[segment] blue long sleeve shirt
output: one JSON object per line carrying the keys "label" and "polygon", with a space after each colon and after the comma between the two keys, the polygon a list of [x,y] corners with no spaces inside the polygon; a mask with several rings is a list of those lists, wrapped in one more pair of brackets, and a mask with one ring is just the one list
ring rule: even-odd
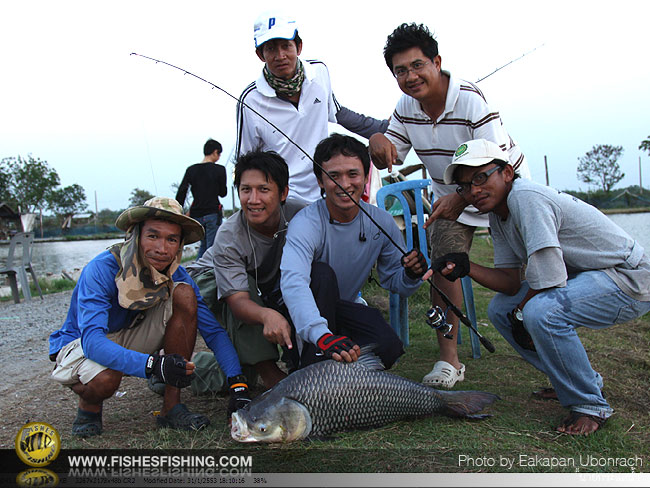
{"label": "blue long sleeve shirt", "polygon": [[[55,353],[71,341],[80,338],[85,357],[106,367],[133,376],[146,378],[145,365],[149,355],[124,348],[107,338],[106,334],[118,331],[129,326],[139,312],[127,310],[119,305],[117,287],[114,279],[120,267],[110,251],[104,251],[93,259],[84,269],[74,290],[66,319],[62,327],[50,335],[50,354]],[[197,298],[197,317],[198,329],[208,346],[214,353],[219,365],[228,378],[242,373],[237,354],[226,331],[217,321],[204,302],[197,286],[183,267],[179,266],[172,278],[174,282],[182,282],[191,285]]]}

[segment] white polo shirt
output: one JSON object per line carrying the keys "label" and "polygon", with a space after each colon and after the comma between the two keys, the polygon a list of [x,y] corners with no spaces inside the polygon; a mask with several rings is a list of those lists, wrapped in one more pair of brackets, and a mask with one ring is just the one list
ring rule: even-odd
{"label": "white polo shirt", "polygon": [[[239,99],[247,105],[263,115],[279,128],[311,156],[320,141],[328,136],[328,122],[336,123],[336,105],[333,97],[328,70],[324,63],[314,60],[303,61],[305,76],[297,109],[291,102],[277,97],[275,90],[267,83],[263,74],[246,88]],[[238,102],[237,111],[237,134],[236,157],[253,149],[270,150],[275,151],[285,159],[289,168],[289,197],[310,203],[320,199],[320,190],[313,172],[313,162],[278,131],[242,104]]]}
{"label": "white polo shirt", "polygon": [[[526,160],[518,145],[511,139],[504,127],[498,112],[490,109],[481,91],[473,83],[453,78],[448,71],[441,71],[450,77],[444,112],[434,121],[426,114],[417,100],[405,94],[399,100],[385,135],[396,147],[399,159],[404,160],[412,147],[428,171],[433,181],[433,191],[436,198],[455,192],[456,185],[445,185],[443,181],[443,172],[450,163],[458,146],[469,140],[483,138],[494,142],[508,153],[510,162],[523,178],[530,179],[530,172]],[[488,226],[488,215],[479,215],[477,210],[469,205],[457,220],[462,223],[473,226]]]}

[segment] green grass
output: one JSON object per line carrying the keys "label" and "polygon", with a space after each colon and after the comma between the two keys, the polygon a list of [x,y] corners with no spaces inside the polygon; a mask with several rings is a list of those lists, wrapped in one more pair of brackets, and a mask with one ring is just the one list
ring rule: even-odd
{"label": "green grass", "polygon": [[[38,281],[43,295],[55,293],[73,289],[77,282],[61,278],[54,279],[46,278],[39,278]],[[40,299],[38,292],[34,283],[30,280],[30,292],[33,299],[38,298]],[[14,300],[11,295],[0,297],[0,301],[7,301]],[[22,291],[19,286],[19,295],[23,300],[24,296]]]}
{"label": "green grass", "polygon": [[[554,429],[567,412],[556,402],[533,399],[530,392],[548,384],[547,378],[520,358],[488,322],[485,309],[494,293],[474,283],[476,309],[480,330],[497,348],[492,355],[483,348],[481,359],[472,359],[467,328],[463,326],[463,344],[459,346],[460,358],[467,368],[465,381],[454,389],[479,390],[497,393],[502,399],[486,410],[494,416],[484,421],[471,421],[438,416],[389,424],[380,428],[337,434],[333,439],[278,445],[243,445],[231,441],[224,417],[226,399],[216,396],[191,397],[191,409],[211,415],[212,427],[200,432],[175,432],[165,429],[156,431],[149,417],[144,426],[129,432],[128,442],[117,433],[106,432],[100,438],[74,442],[64,433],[67,448],[112,448],[203,449],[233,452],[253,455],[253,472],[391,472],[398,473],[427,472],[581,472],[585,473],[650,472],[650,415],[647,408],[650,403],[650,317],[601,331],[579,330],[580,335],[594,367],[605,378],[605,392],[616,413],[600,431],[588,438],[557,434]],[[410,346],[392,372],[418,381],[430,370],[438,355],[438,346],[433,332],[424,321],[424,313],[429,308],[428,289],[426,284],[409,300],[410,330]],[[641,457],[643,466],[582,466],[588,455],[600,460]],[[492,251],[489,239],[476,237],[472,252],[472,260],[487,265],[491,265]],[[387,293],[372,282],[364,288],[363,295],[371,303],[387,306]],[[498,465],[501,460],[514,462],[512,468]],[[545,466],[544,461],[574,465]]]}

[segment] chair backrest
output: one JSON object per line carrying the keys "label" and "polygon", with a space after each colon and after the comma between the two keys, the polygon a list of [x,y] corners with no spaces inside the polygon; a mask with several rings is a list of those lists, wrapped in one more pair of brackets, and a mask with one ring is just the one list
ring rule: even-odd
{"label": "chair backrest", "polygon": [[427,251],[427,242],[425,232],[422,231],[424,222],[424,213],[422,191],[429,186],[432,180],[426,179],[414,179],[386,185],[379,189],[376,196],[377,200],[377,206],[380,208],[385,208],[385,201],[387,197],[391,196],[396,198],[401,204],[405,223],[407,251],[414,247],[413,231],[412,226],[412,214],[407,199],[403,193],[412,191],[415,204],[419,248],[425,256],[427,261],[427,265],[430,265],[429,254]]}
{"label": "chair backrest", "polygon": [[17,248],[22,247],[22,255],[21,260],[22,266],[27,266],[31,264],[31,258],[34,239],[34,233],[18,233],[11,237],[9,250],[7,257],[6,268],[10,269],[13,268],[19,268],[18,262],[15,262],[15,252]]}

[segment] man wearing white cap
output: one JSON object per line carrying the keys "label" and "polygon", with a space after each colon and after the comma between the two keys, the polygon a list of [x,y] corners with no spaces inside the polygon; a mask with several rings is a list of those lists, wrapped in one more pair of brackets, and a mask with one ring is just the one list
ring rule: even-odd
{"label": "man wearing white cap", "polygon": [[[493,141],[508,152],[509,162],[525,178],[529,177],[528,167],[523,153],[504,128],[499,112],[487,103],[483,94],[475,84],[455,77],[448,71],[443,70],[436,40],[425,25],[412,23],[399,25],[388,37],[384,49],[385,60],[403,94],[398,102],[385,135],[377,134],[370,137],[370,151],[373,161],[378,168],[392,169],[392,165],[404,160],[412,148],[426,168],[433,182],[432,187],[435,198],[431,215],[425,224],[432,261],[449,252],[469,252],[475,228],[488,226],[487,218],[465,203],[452,188],[443,183],[442,175],[459,144],[470,139],[483,138]],[[452,388],[458,381],[464,381],[465,366],[459,361],[457,347],[458,318],[451,314],[449,320],[453,327],[450,340],[438,331],[440,355],[431,372],[423,378],[423,383],[436,387]],[[461,282],[449,283],[436,274],[435,283],[454,303],[459,304],[462,299]],[[432,291],[432,304],[445,307],[439,296]]]}
{"label": "man wearing white cap", "polygon": [[[484,286],[498,292],[489,304],[488,316],[497,329],[525,360],[549,377],[552,387],[544,389],[544,398],[555,398],[572,413],[556,427],[560,433],[588,435],[598,430],[614,412],[602,394],[603,379],[592,367],[576,330],[580,326],[599,329],[635,319],[650,311],[650,260],[638,243],[597,209],[572,196],[519,177],[508,161],[508,155],[493,142],[481,139],[466,142],[456,150],[452,163],[444,171],[444,183],[457,185],[456,191],[467,203],[488,214],[494,247],[494,269],[469,262],[466,254],[445,255],[432,267],[451,280],[467,275]],[[526,264],[525,281],[520,280],[522,266]]]}
{"label": "man wearing white cap", "polygon": [[385,131],[388,121],[381,121],[358,114],[340,106],[333,95],[328,70],[324,63],[315,60],[301,61],[302,42],[295,19],[279,11],[263,12],[254,23],[254,34],[256,53],[259,59],[265,63],[261,76],[243,91],[237,109],[237,131],[236,158],[252,150],[274,151],[281,155],[288,164],[290,173],[288,198],[295,198],[307,203],[313,202],[320,198],[320,189],[313,173],[311,160],[299,149],[267,122],[247,108],[247,106],[257,111],[278,127],[311,157],[318,142],[328,136],[328,122],[338,123],[347,129],[367,138],[373,133]]}

